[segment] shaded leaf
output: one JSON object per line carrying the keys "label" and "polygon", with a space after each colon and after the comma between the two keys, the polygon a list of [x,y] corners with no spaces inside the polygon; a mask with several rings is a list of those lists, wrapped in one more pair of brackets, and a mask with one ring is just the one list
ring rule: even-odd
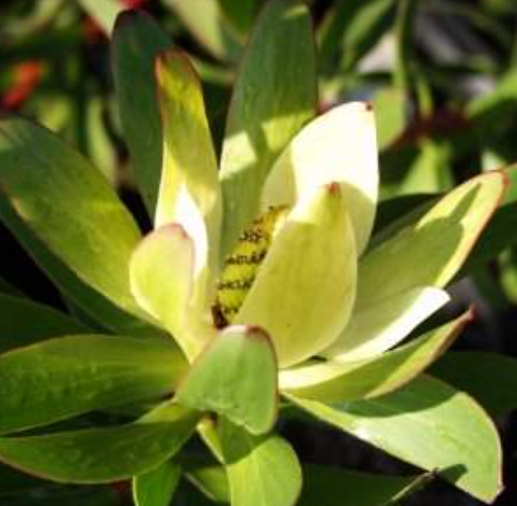
{"label": "shaded leaf", "polygon": [[492,415],[497,417],[506,415],[517,408],[517,362],[515,358],[492,353],[480,352],[452,352],[445,355],[431,367],[432,374],[460,390],[468,393],[481,403]]}
{"label": "shaded leaf", "polygon": [[0,294],[0,353],[16,348],[35,343],[51,337],[56,337],[62,335],[83,334],[88,332],[88,328],[77,320],[48,306],[18,297]]}
{"label": "shaded leaf", "polygon": [[325,501],[325,506],[383,506],[393,499],[400,499],[415,491],[413,487],[420,488],[426,480],[427,475],[403,477],[399,476],[385,476],[359,472],[342,468],[328,467],[317,465],[304,466],[304,485],[298,506],[321,506],[323,496]]}
{"label": "shaded leaf", "polygon": [[163,135],[157,96],[157,85],[154,70],[156,57],[161,52],[171,48],[172,44],[167,36],[153,19],[142,11],[125,11],[118,18],[114,29],[112,45],[114,81],[122,131],[130,152],[133,171],[139,188],[150,215],[154,216],[161,175]]}
{"label": "shaded leaf", "polygon": [[493,502],[501,490],[501,450],[498,434],[492,422],[481,408],[468,396],[429,376],[422,376],[398,390],[380,398],[339,404],[327,404],[289,396],[293,402],[319,418],[403,460],[428,470],[438,470],[440,476],[482,501]]}

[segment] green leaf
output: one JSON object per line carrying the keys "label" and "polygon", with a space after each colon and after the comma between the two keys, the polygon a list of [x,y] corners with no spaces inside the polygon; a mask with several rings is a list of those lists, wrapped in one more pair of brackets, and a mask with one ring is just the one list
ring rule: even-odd
{"label": "green leaf", "polygon": [[256,216],[259,210],[260,190],[273,162],[291,139],[314,114],[316,103],[316,90],[315,51],[310,16],[306,7],[298,1],[273,0],[267,4],[257,22],[248,44],[233,93],[226,128],[221,161],[221,172],[224,201],[224,219],[222,244],[223,254],[231,252],[239,234]]}
{"label": "green leaf", "polygon": [[255,437],[238,428],[224,422],[220,428],[221,441],[230,485],[231,506],[293,506],[299,497],[302,484],[302,472],[295,453],[289,444],[279,436],[272,434],[259,437]]}
{"label": "green leaf", "polygon": [[517,72],[510,67],[511,70],[499,78],[496,87],[491,93],[483,94],[476,99],[469,102],[466,113],[469,124],[469,128],[467,134],[470,140],[474,139],[482,146],[486,146],[509,131],[513,126],[514,116],[517,109]]}
{"label": "green leaf", "polygon": [[185,470],[187,479],[206,496],[211,500],[218,503],[229,503],[230,499],[229,484],[226,471],[223,466],[205,463],[194,465],[189,463],[185,465]]}
{"label": "green leaf", "polygon": [[360,311],[379,301],[386,300],[395,295],[416,287],[427,286],[441,287],[448,283],[462,265],[482,231],[500,203],[506,182],[501,172],[491,172],[472,179],[461,185],[446,195],[421,218],[416,222],[406,227],[368,253],[359,264],[358,285],[358,295],[354,311]]}
{"label": "green leaf", "polygon": [[436,193],[447,190],[454,186],[453,180],[451,163],[452,153],[450,147],[447,143],[440,143],[426,138],[419,147],[418,156],[408,170],[403,179],[397,187],[397,194]]}
{"label": "green leaf", "polygon": [[348,212],[346,193],[341,185],[333,183],[327,186],[320,187],[300,200],[276,232],[271,247],[262,263],[255,280],[235,318],[234,323],[258,325],[271,335],[281,368],[296,364],[328,347],[348,322],[353,307],[355,296],[357,263],[353,228]]}
{"label": "green leaf", "polygon": [[171,392],[178,380],[185,372],[185,361],[173,343],[167,340],[151,339],[145,340],[126,337],[91,335],[81,335],[53,339],[39,344],[5,353],[0,358],[0,432],[6,433],[43,425],[90,411],[161,396]]}
{"label": "green leaf", "polygon": [[[119,310],[139,316],[143,314],[139,309],[130,292],[127,270],[130,256],[141,235],[134,220],[102,175],[81,156],[62,141],[44,128],[22,119],[4,119],[0,124],[0,214],[15,235],[27,246],[34,246],[29,250],[51,277],[56,278],[61,288],[87,310],[92,311],[90,305],[95,303],[97,307],[103,305],[102,300],[92,302],[91,288],[112,303]],[[63,264],[71,271],[63,275]],[[84,290],[91,289],[87,295]]]}
{"label": "green leaf", "polygon": [[169,459],[177,452],[192,433],[198,420],[198,416],[177,406],[169,405],[164,409],[160,407],[148,416],[130,424],[115,427],[87,429],[84,430],[23,437],[0,437],[0,459],[9,464],[41,477],[54,481],[72,483],[101,483],[121,480],[150,471]]}
{"label": "green leaf", "polygon": [[461,352],[447,353],[431,367],[432,374],[460,390],[468,393],[481,403],[493,416],[500,417],[506,415],[517,408],[517,362],[515,358],[492,353],[480,352]]}
{"label": "green leaf", "polygon": [[486,231],[474,247],[462,271],[467,272],[477,268],[485,264],[507,248],[517,243],[517,239],[514,232],[517,228],[517,214],[515,211],[515,205],[517,201],[517,165],[513,165],[501,171],[508,177],[509,183],[509,187],[502,206],[497,210]]}
{"label": "green leaf", "polygon": [[321,420],[331,424],[405,461],[428,470],[439,470],[439,475],[480,500],[487,502],[493,502],[501,490],[501,448],[497,432],[492,422],[478,405],[468,396],[429,376],[422,376],[398,390],[380,398],[339,404],[327,404],[289,396],[292,401]]}
{"label": "green leaf", "polygon": [[387,148],[400,137],[408,122],[406,111],[406,96],[404,92],[394,87],[386,87],[377,92],[374,97],[373,102],[377,127],[378,144],[380,150]]}
{"label": "green leaf", "polygon": [[243,1],[239,0],[218,0],[219,6],[226,18],[230,20],[232,24],[242,35],[246,35],[251,28],[256,14],[261,4],[261,0],[247,0]]}
{"label": "green leaf", "polygon": [[336,2],[329,11],[323,23],[318,37],[319,41],[319,50],[320,60],[324,70],[334,74],[336,65],[346,71],[352,70],[360,59],[374,46],[389,27],[395,4],[395,0],[348,0],[344,2]]}
{"label": "green leaf", "polygon": [[171,502],[179,482],[181,475],[181,467],[172,461],[168,460],[145,474],[137,476],[133,479],[133,496],[136,506],[169,506]]}
{"label": "green leaf", "polygon": [[23,293],[17,288],[7,281],[2,277],[0,277],[0,293],[19,297],[23,297]]}
{"label": "green leaf", "polygon": [[261,197],[261,204],[263,212],[273,206],[292,206],[299,200],[319,187],[330,183],[340,183],[346,199],[354,230],[358,255],[362,253],[368,241],[373,224],[377,202],[379,179],[375,121],[371,106],[363,102],[351,102],[334,108],[310,122],[293,139],[277,161],[265,183]]}
{"label": "green leaf", "polygon": [[401,293],[352,313],[350,321],[329,349],[325,350],[322,354],[328,358],[340,361],[348,361],[364,359],[374,357],[398,344],[423,322],[450,300],[449,295],[443,290],[431,287],[418,288]]}
{"label": "green leaf", "polygon": [[219,333],[196,360],[176,392],[177,403],[202,411],[213,411],[254,434],[261,434],[270,430],[275,422],[277,411],[277,371],[275,354],[269,336],[258,327],[229,326]]}
{"label": "green leaf", "polygon": [[470,311],[461,317],[435,330],[431,331],[401,347],[368,359],[349,362],[339,362],[327,361],[280,372],[280,386],[282,391],[302,398],[328,402],[341,402],[381,396],[400,387],[414,378],[442,354],[461,332],[471,316]]}
{"label": "green leaf", "polygon": [[182,348],[190,355],[194,355],[194,345],[188,339],[185,331],[188,321],[188,307],[194,282],[194,246],[190,238],[179,224],[171,224],[162,227],[148,234],[135,250],[131,259],[129,272],[132,291],[140,306],[162,323],[173,335]]}
{"label": "green leaf", "polygon": [[115,0],[104,0],[103,2],[99,2],[96,0],[77,0],[81,6],[95,21],[97,25],[101,27],[108,36],[110,34],[115,23],[117,17],[123,9],[123,4]]}
{"label": "green leaf", "polygon": [[113,36],[113,63],[114,80],[122,130],[131,155],[133,171],[139,188],[150,215],[154,216],[159,187],[162,162],[162,150],[163,136],[157,94],[157,84],[154,70],[156,57],[162,52],[172,47],[170,40],[153,19],[143,12],[134,10],[125,12],[117,18]]}
{"label": "green leaf", "polygon": [[50,338],[62,335],[81,334],[88,333],[88,328],[76,320],[50,307],[23,298],[0,294],[0,353]]}
{"label": "green leaf", "polygon": [[190,31],[196,40],[215,57],[222,60],[232,62],[238,61],[242,50],[242,45],[237,34],[231,30],[220,10],[217,0],[190,0],[186,2],[183,0],[165,0],[164,3],[169,5],[176,13],[181,20]]}
{"label": "green leaf", "polygon": [[[155,222],[155,227],[174,222],[180,222],[195,242],[197,248],[204,236],[208,235],[208,253],[211,259],[209,263],[212,268],[216,269],[219,246],[219,235],[222,209],[218,178],[218,170],[216,157],[207,120],[200,81],[193,67],[184,54],[177,51],[160,54],[156,67],[159,86],[159,95],[164,131],[164,159]],[[185,197],[186,190],[201,213],[203,220],[203,237],[197,238],[195,234],[197,228],[193,222],[192,211],[185,209],[181,202]]]}
{"label": "green leaf", "polygon": [[323,495],[325,499],[325,506],[383,506],[393,499],[399,500],[415,490],[413,488],[419,488],[429,480],[428,475],[403,477],[397,476],[385,476],[354,471],[348,469],[328,467],[317,465],[304,466],[304,485],[298,506],[321,506]]}
{"label": "green leaf", "polygon": [[120,506],[120,494],[115,490],[106,486],[98,487],[82,487],[80,489],[69,487],[62,487],[58,488],[47,483],[47,489],[42,489],[26,494],[14,496],[6,498],[11,506]]}

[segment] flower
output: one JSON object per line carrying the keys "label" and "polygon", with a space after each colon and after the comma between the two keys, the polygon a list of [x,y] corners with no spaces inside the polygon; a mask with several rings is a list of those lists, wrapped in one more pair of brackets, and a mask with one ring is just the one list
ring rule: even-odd
{"label": "flower", "polygon": [[[191,95],[192,70],[184,58],[176,54],[163,56],[158,67],[163,108],[174,111],[173,118],[164,113],[164,135],[180,135],[182,119],[196,120],[191,146],[181,148],[165,139],[164,164],[154,230],[144,239],[133,255],[130,269],[132,290],[141,307],[170,331],[192,363],[218,335],[231,332],[217,327],[261,329],[271,340],[278,361],[280,389],[289,394],[346,396],[346,375],[380,359],[450,298],[442,288],[460,267],[485,224],[497,206],[505,184],[501,173],[485,174],[462,185],[441,200],[428,213],[366,253],[374,221],[378,192],[378,167],[374,115],[371,104],[356,102],[338,106],[311,121],[297,134],[271,168],[259,188],[254,189],[257,196],[256,221],[240,232],[242,238],[221,254],[221,238],[225,236],[223,212],[239,212],[239,207],[225,205],[200,91]],[[423,347],[418,362],[380,390],[396,387],[415,376],[449,344],[458,331],[454,324],[432,341],[422,340],[416,344]],[[182,105],[178,97],[186,88],[191,92],[188,105]],[[237,259],[248,266],[236,266]],[[365,391],[353,395],[369,395]]]}

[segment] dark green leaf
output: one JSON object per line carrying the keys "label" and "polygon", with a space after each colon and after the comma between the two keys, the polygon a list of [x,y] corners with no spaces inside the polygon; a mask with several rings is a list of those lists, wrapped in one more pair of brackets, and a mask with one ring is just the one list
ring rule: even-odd
{"label": "dark green leaf", "polygon": [[80,334],[88,332],[88,328],[76,320],[50,307],[23,298],[0,294],[0,353],[50,338],[62,335]]}
{"label": "dark green leaf", "polygon": [[163,136],[157,96],[157,84],[154,70],[156,57],[161,52],[171,48],[172,44],[168,37],[154,21],[142,11],[128,11],[121,14],[117,19],[113,35],[113,66],[115,86],[122,130],[131,155],[133,172],[150,215],[154,216],[161,174]]}
{"label": "dark green leaf", "polygon": [[171,405],[158,408],[151,415],[131,424],[107,428],[98,428],[44,435],[21,437],[0,437],[0,459],[27,472],[53,481],[73,483],[97,483],[117,481],[148,472],[170,458],[177,452],[192,433],[198,421],[198,416],[175,406]]}
{"label": "dark green leaf", "polygon": [[503,416],[517,408],[517,359],[493,353],[477,352],[452,352],[445,355],[431,367],[431,373],[460,390],[469,393],[477,400],[494,416]]}
{"label": "dark green leaf", "polygon": [[185,362],[173,342],[159,339],[141,339],[115,336],[84,335],[58,338],[28,347],[5,353],[0,358],[0,432],[6,433],[43,425],[90,411],[161,396],[170,392],[185,371]]}
{"label": "dark green leaf", "polygon": [[304,485],[299,506],[321,506],[323,496],[325,506],[381,506],[386,504],[394,498],[400,499],[402,495],[406,495],[416,485],[422,485],[422,478],[428,475],[416,477],[385,476],[354,471],[347,469],[310,465],[304,467]]}

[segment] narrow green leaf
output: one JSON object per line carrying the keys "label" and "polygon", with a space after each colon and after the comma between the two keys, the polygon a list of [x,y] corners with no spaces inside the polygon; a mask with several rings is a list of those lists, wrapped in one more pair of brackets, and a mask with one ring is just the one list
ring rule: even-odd
{"label": "narrow green leaf", "polygon": [[162,151],[163,135],[157,96],[157,86],[154,69],[156,56],[161,52],[171,48],[172,44],[168,37],[152,19],[142,11],[126,11],[117,18],[113,36],[113,63],[114,80],[122,130],[131,155],[133,171],[139,188],[150,215],[154,216],[159,187],[162,162]]}
{"label": "narrow green leaf", "polygon": [[400,387],[414,378],[442,354],[461,332],[471,316],[470,312],[435,330],[431,331],[401,347],[368,359],[349,362],[338,362],[328,361],[280,372],[280,384],[281,390],[302,398],[328,402],[341,402],[381,396]]}
{"label": "narrow green leaf", "polygon": [[0,353],[50,338],[62,335],[81,334],[88,332],[88,328],[76,320],[50,307],[23,298],[0,294]]}
{"label": "narrow green leaf", "polygon": [[481,408],[468,396],[429,376],[422,376],[398,390],[380,398],[339,404],[327,404],[289,396],[293,402],[317,417],[405,461],[431,471],[436,469],[442,477],[468,493],[485,502],[493,502],[501,490],[501,449],[498,434],[492,422]]}
{"label": "narrow green leaf", "polygon": [[193,409],[216,412],[236,424],[244,427],[253,434],[261,434],[271,429],[275,421],[277,412],[277,370],[275,354],[269,336],[258,327],[229,326],[219,333],[194,363],[175,394],[177,402]]}
{"label": "narrow green leaf", "polygon": [[20,437],[0,437],[0,459],[9,464],[22,469],[29,473],[54,481],[72,483],[102,483],[122,480],[151,471],[174,455],[191,435],[198,420],[198,415],[172,405],[165,409],[157,408],[157,412],[151,417],[144,418],[134,423],[110,428],[98,428],[44,435]]}
{"label": "narrow green leaf", "polygon": [[403,477],[399,476],[385,476],[354,471],[348,469],[328,467],[317,465],[304,466],[304,485],[298,506],[321,506],[323,495],[325,499],[325,506],[383,506],[394,498],[398,499],[406,495],[414,486],[421,486],[427,475]]}
{"label": "narrow green leaf", "polygon": [[205,106],[200,81],[192,65],[184,54],[176,50],[158,56],[156,71],[159,88],[159,95],[164,133],[164,159],[155,222],[155,228],[175,221],[181,223],[195,240],[197,248],[200,242],[194,235],[196,227],[190,226],[192,213],[185,210],[180,204],[186,189],[201,213],[207,231],[202,235],[208,235],[208,253],[211,257],[210,266],[216,268],[219,245],[219,236],[222,208],[219,187],[217,162],[205,110]]}
{"label": "narrow green leaf", "polygon": [[388,87],[382,89],[376,93],[373,100],[377,129],[379,149],[382,150],[389,147],[395,140],[397,140],[404,130],[408,122],[406,108],[408,105],[406,101],[406,95],[400,90],[394,87]]}
{"label": "narrow green leaf", "polygon": [[472,179],[461,185],[446,195],[421,218],[415,223],[409,225],[368,253],[360,262],[358,280],[358,294],[355,311],[363,310],[376,302],[419,286],[443,286],[449,282],[462,265],[482,231],[500,203],[505,189],[505,178],[501,172],[490,172]]}
{"label": "narrow green leaf", "polygon": [[223,254],[229,253],[243,228],[249,224],[258,212],[261,187],[274,161],[290,140],[314,114],[316,99],[315,49],[309,11],[300,1],[273,0],[267,4],[257,22],[248,44],[233,93],[226,128],[221,161],[221,172],[224,201],[224,235],[222,239]]}
{"label": "narrow green leaf", "polygon": [[431,370],[432,374],[458,389],[468,393],[481,403],[493,416],[500,417],[506,415],[517,408],[517,362],[515,358],[492,353],[480,352],[453,352],[445,355],[432,366]]}
{"label": "narrow green leaf", "polygon": [[375,45],[390,26],[390,22],[393,15],[395,0],[348,0],[344,2],[336,2],[329,11],[318,33],[320,62],[324,71],[335,73],[335,68],[338,67],[346,71],[352,70],[360,59]]}
{"label": "narrow green leaf", "polygon": [[169,5],[176,13],[200,44],[217,58],[225,61],[234,62],[238,60],[242,51],[242,45],[236,32],[229,26],[220,10],[217,0],[190,0],[186,2],[183,0],[165,0],[164,3]]}
{"label": "narrow green leaf", "polygon": [[295,453],[289,444],[282,438],[274,434],[258,437],[252,436],[241,429],[224,422],[220,428],[221,441],[230,485],[231,506],[293,506],[299,497],[302,485],[302,475],[300,466]]}
{"label": "narrow green leaf", "polygon": [[403,179],[398,185],[396,192],[400,195],[409,195],[417,193],[436,193],[448,190],[454,186],[452,171],[452,153],[450,147],[447,143],[426,139],[420,144],[418,155],[405,174]]}
{"label": "narrow green leaf", "polygon": [[[6,200],[12,211],[39,240],[84,283],[97,291],[122,310],[138,315],[142,315],[130,292],[127,271],[132,251],[140,239],[140,233],[135,222],[102,175],[81,156],[62,141],[44,128],[22,119],[5,119],[0,124],[0,191],[2,198]],[[31,250],[43,267],[52,275],[54,268],[38,250]],[[10,225],[14,225],[14,235],[23,234],[10,220],[9,214],[3,210],[4,204],[0,209],[3,219]]]}
{"label": "narrow green leaf", "polygon": [[181,467],[172,461],[169,460],[148,472],[135,477],[133,480],[133,497],[136,506],[169,506],[175,493],[177,487],[181,476]]}
{"label": "narrow green leaf", "polygon": [[146,340],[126,337],[91,335],[82,335],[54,339],[0,355],[0,432],[6,433],[43,425],[90,411],[128,403],[150,398],[157,398],[172,391],[185,370],[185,360],[171,341],[151,338]]}

